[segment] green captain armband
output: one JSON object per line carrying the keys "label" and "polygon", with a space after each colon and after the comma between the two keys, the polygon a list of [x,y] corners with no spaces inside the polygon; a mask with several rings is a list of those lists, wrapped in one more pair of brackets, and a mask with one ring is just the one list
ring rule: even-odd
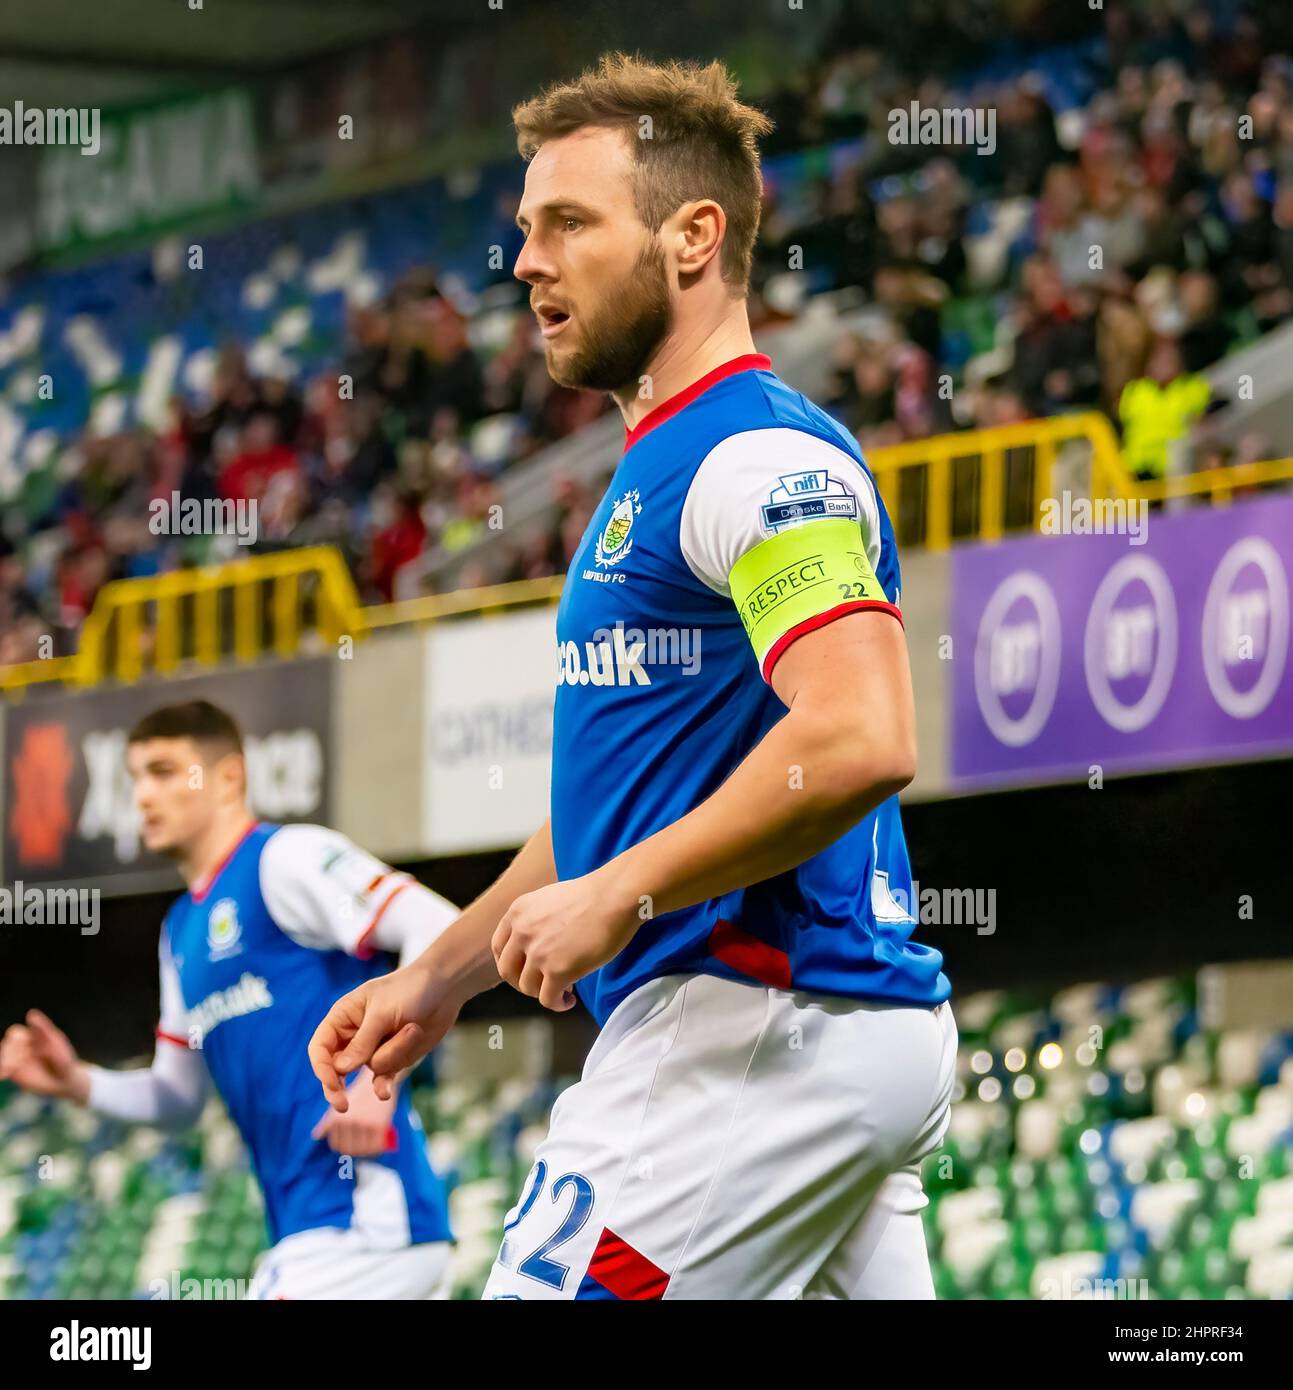
{"label": "green captain armband", "polygon": [[730,590],[766,680],[780,654],[799,636],[853,610],[881,608],[900,618],[899,609],[887,599],[867,555],[861,529],[855,520],[840,517],[790,527],[759,543],[736,562],[729,576]]}

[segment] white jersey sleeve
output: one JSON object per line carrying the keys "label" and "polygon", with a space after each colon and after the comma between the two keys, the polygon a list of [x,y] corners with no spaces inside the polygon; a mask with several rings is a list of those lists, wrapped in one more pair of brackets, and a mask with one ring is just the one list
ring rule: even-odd
{"label": "white jersey sleeve", "polygon": [[179,974],[171,955],[167,935],[164,929],[159,947],[160,1006],[157,1034],[159,1039],[166,1040],[188,1047],[189,1043],[189,1027],[187,1010],[183,1000]]}
{"label": "white jersey sleeve", "polygon": [[196,1123],[205,1102],[209,1079],[201,1051],[189,1046],[187,1011],[183,1003],[179,978],[163,932],[159,955],[161,1007],[152,1066],[143,1070],[119,1071],[90,1065],[88,1106],[99,1113],[129,1122],[150,1124],[167,1129],[181,1129]]}
{"label": "white jersey sleeve", "polygon": [[873,569],[880,560],[880,521],[874,487],[867,473],[850,454],[816,436],[792,428],[771,428],[731,434],[709,452],[694,476],[682,509],[680,537],[683,556],[696,576],[719,593],[730,594],[730,575],[738,560],[762,541],[792,526],[844,516],[859,522]]}
{"label": "white jersey sleeve", "polygon": [[705,456],[691,482],[681,513],[679,541],[684,559],[698,579],[719,594],[730,597],[740,613],[766,679],[781,652],[801,634],[858,608],[876,607],[899,614],[875,577],[882,546],[879,506],[873,482],[856,458],[839,446],[796,428],[769,428],[728,435]]}
{"label": "white jersey sleeve", "polygon": [[319,950],[337,949],[364,957],[378,950],[398,951],[402,963],[420,953],[459,916],[457,907],[407,874],[395,869],[359,847],[339,832],[317,825],[293,824],[282,827],[266,842],[260,861],[260,887],[266,906],[278,927],[300,944]]}

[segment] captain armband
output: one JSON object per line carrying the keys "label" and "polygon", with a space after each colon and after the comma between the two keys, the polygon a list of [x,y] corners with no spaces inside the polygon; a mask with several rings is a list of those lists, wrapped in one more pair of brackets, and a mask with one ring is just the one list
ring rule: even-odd
{"label": "captain armband", "polygon": [[814,521],[779,532],[755,546],[737,561],[729,576],[730,591],[766,680],[781,653],[798,637],[849,612],[879,607],[902,620],[898,607],[889,601],[868,559],[860,525],[850,518]]}

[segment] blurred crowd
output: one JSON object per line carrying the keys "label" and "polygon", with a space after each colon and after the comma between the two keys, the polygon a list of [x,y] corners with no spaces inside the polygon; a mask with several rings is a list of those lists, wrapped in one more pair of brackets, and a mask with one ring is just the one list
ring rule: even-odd
{"label": "blurred crowd", "polygon": [[[247,553],[235,533],[157,534],[158,503],[256,502],[255,551],[327,543],[342,548],[365,603],[382,602],[426,591],[415,571],[418,560],[467,550],[486,533],[499,500],[498,474],[606,411],[607,399],[558,387],[548,376],[532,314],[517,308],[501,346],[487,357],[468,342],[468,320],[427,271],[405,276],[380,303],[352,309],[338,366],[303,384],[253,373],[239,344],[224,347],[203,400],[174,399],[170,429],[158,434],[140,428],[96,440],[88,432],[65,458],[51,496],[36,504],[49,521],[34,538],[17,541],[0,533],[0,665],[68,652],[100,586],[109,578],[146,576],[177,565],[210,563]],[[554,523],[511,543],[489,572],[465,564],[463,583],[544,576],[563,570],[597,499],[588,491],[565,483],[556,489]]]}
{"label": "blurred crowd", "polygon": [[[1226,401],[1200,380],[1205,368],[1293,316],[1293,69],[1285,36],[1244,16],[1219,31],[1205,6],[1180,12],[1167,4],[1151,7],[1138,27],[1126,9],[1108,12],[1107,68],[1088,103],[1057,118],[1043,95],[1045,84],[1029,74],[956,92],[938,80],[909,80],[877,51],[863,48],[831,59],[800,117],[810,126],[839,127],[843,111],[874,134],[859,162],[815,181],[810,199],[781,202],[774,184],[766,198],[760,280],[770,300],[796,246],[806,265],[828,264],[832,286],[860,286],[870,310],[865,328],[837,345],[832,409],[872,448],[955,428],[987,427],[1077,409],[1103,409],[1124,432],[1143,436],[1146,415],[1181,417],[1182,430]],[[977,106],[996,112],[995,150],[894,145],[885,137],[888,113],[916,101],[922,109]],[[1167,463],[1162,449],[1139,448],[1131,466],[1143,477],[1161,476]],[[1250,437],[1237,450],[1259,456],[1268,442]]]}
{"label": "blurred crowd", "polygon": [[[800,71],[770,103],[779,150],[862,136],[857,156],[799,184],[768,178],[751,311],[757,329],[794,315],[807,280],[815,290],[853,290],[865,325],[837,342],[825,404],[869,447],[1065,411],[1099,408],[1121,428],[1129,466],[1142,478],[1162,476],[1171,445],[1223,402],[1201,375],[1229,351],[1293,316],[1293,64],[1279,52],[1285,37],[1242,12],[1219,28],[1207,6],[1108,9],[1103,53],[1087,103],[1057,117],[1039,80],[1026,74],[955,90],[936,77],[908,76],[893,54],[858,37]],[[170,429],[82,439],[60,466],[35,536],[0,536],[0,665],[68,650],[103,581],[236,555],[232,536],[159,536],[149,529],[149,503],[159,498],[257,500],[259,549],[327,542],[343,548],[365,602],[390,600],[435,589],[447,557],[465,557],[450,570],[454,588],[561,573],[578,543],[603,483],[556,482],[549,517],[530,532],[476,547],[497,526],[501,473],[599,416],[609,402],[553,386],[524,300],[488,343],[430,269],[403,277],[378,304],[352,307],[336,369],[302,383],[255,374],[238,344],[226,345],[203,398],[176,400]],[[890,143],[888,114],[915,101],[925,108],[974,105],[996,112],[993,152]],[[1194,462],[1210,466],[1264,453],[1266,441],[1249,437],[1234,451],[1206,439]],[[995,9],[986,1],[965,11],[977,23]]]}

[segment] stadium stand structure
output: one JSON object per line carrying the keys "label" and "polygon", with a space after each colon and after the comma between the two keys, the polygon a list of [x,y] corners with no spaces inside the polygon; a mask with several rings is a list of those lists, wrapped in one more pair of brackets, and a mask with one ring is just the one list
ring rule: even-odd
{"label": "stadium stand structure", "polygon": [[[1230,975],[1230,989],[1243,988],[1241,967],[1214,967],[1193,978],[1074,986],[1046,998],[1013,992],[980,993],[959,999],[958,1097],[947,1142],[925,1165],[926,1219],[937,1293],[946,1298],[1285,1298],[1293,1295],[1293,1163],[1293,1030],[1275,1014],[1262,1025],[1208,1022],[1209,974]],[[194,1133],[170,1138],[39,1101],[0,1086],[0,1269],[8,1297],[221,1297],[223,1281],[246,1280],[265,1241],[257,1191],[235,1132],[215,1100]],[[457,1237],[455,1295],[475,1298],[484,1284],[506,1211],[521,1188],[554,1098],[576,1077],[553,1071],[548,1022],[530,1022],[524,1074],[501,1073],[469,1023],[438,1056],[438,1085],[414,1090],[438,1170],[447,1176]],[[1268,985],[1274,969],[1287,998],[1289,966],[1263,966]],[[33,1175],[40,1154],[53,1166],[51,1178]]]}
{"label": "stadium stand structure", "polygon": [[[260,548],[330,542],[340,546],[368,603],[443,585],[472,586],[560,573],[594,498],[573,484],[551,497],[558,461],[529,459],[547,443],[588,427],[560,463],[582,473],[614,429],[593,422],[604,405],[550,387],[518,287],[481,267],[480,246],[497,245],[510,265],[515,166],[493,165],[203,237],[203,270],[186,268],[187,237],[90,265],[17,276],[0,296],[0,492],[7,520],[0,544],[0,665],[31,660],[38,637],[52,631],[65,653],[103,582],[226,557],[237,549],[226,536],[166,545],[142,529],[147,502],[173,488],[204,497],[269,457],[279,481],[268,492]],[[920,88],[921,100],[991,104],[1000,116],[994,152],[894,147],[884,137],[884,110],[918,94],[916,84],[858,36],[822,57],[807,91],[769,96],[782,130],[765,163],[766,207],[755,281],[755,319],[798,373],[791,345],[800,318],[831,367],[822,396],[869,454],[952,429],[987,429],[1087,409],[1117,418],[1122,394],[1156,339],[1175,341],[1187,371],[1208,373],[1216,403],[1233,402],[1203,434],[1195,464],[1213,468],[1289,454],[1287,392],[1267,373],[1251,406],[1229,388],[1229,351],[1278,330],[1293,308],[1293,104],[1287,58],[1260,16],[1214,16],[1203,6],[1178,25],[1144,18],[1119,40],[1087,39],[1028,54],[977,55],[968,74]],[[383,367],[382,335],[406,333],[404,368],[426,348],[431,357],[343,413],[326,405],[342,372]],[[490,540],[484,519],[503,491],[537,521]],[[814,311],[821,297],[842,291],[845,311],[833,343]],[[267,445],[246,416],[270,414],[280,438]],[[213,383],[231,377],[246,401],[212,400]],[[1107,254],[1098,274],[1082,258],[1093,242]],[[1252,141],[1238,139],[1239,115],[1253,118]],[[1274,338],[1260,357],[1283,361]],[[786,271],[796,247],[805,269]]]}

